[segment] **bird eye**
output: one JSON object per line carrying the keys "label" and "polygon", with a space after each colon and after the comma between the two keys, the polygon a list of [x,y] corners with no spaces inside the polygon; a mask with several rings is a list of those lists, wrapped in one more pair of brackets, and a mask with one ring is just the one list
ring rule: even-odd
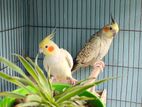
{"label": "bird eye", "polygon": [[45,47],[46,48],[48,48],[47,44]]}
{"label": "bird eye", "polygon": [[110,30],[112,30],[112,27],[110,27]]}

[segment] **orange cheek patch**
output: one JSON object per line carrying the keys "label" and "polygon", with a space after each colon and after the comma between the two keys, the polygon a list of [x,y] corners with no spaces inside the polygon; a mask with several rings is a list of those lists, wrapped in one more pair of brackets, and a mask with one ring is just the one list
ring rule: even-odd
{"label": "orange cheek patch", "polygon": [[108,29],[110,28],[106,27],[102,29],[105,31],[103,32],[108,32],[110,30]]}
{"label": "orange cheek patch", "polygon": [[51,46],[49,48],[48,46],[48,51],[51,52],[55,49],[53,48],[55,47]]}

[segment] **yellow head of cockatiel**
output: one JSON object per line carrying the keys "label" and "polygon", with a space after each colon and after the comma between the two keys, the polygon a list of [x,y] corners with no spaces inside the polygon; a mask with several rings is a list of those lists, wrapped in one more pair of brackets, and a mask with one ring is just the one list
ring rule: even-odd
{"label": "yellow head of cockatiel", "polygon": [[112,17],[111,18],[112,21],[111,24],[109,24],[103,27],[102,31],[104,35],[105,36],[109,38],[113,38],[116,34],[117,32],[118,34],[119,28],[119,27],[117,23],[117,21],[116,23]]}
{"label": "yellow head of cockatiel", "polygon": [[51,56],[55,54],[55,52],[56,54],[59,49],[59,47],[51,40],[54,36],[55,33],[54,32],[50,34],[41,41],[39,45],[39,52],[44,54],[46,56]]}

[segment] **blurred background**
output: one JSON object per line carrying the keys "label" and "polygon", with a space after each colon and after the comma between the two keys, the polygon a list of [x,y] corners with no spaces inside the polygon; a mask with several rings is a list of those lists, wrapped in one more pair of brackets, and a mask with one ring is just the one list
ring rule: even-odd
{"label": "blurred background", "polygon": [[[120,27],[120,31],[116,37],[115,37],[108,54],[104,59],[106,66],[104,70],[100,75],[98,79],[101,79],[105,77],[120,76],[122,77],[119,79],[109,81],[97,87],[99,90],[103,89],[107,89],[107,107],[142,107],[142,79],[141,81],[142,73],[142,0],[0,0],[0,55],[7,58],[12,61],[21,66],[20,62],[10,54],[15,53],[20,54],[24,56],[29,56],[34,59],[38,51],[38,45],[41,40],[47,35],[56,27],[56,34],[54,40],[60,47],[64,48],[70,52],[73,57],[75,57],[79,50],[83,47],[85,43],[90,37],[90,36],[96,32],[106,24],[107,24],[111,21],[110,16],[112,15],[118,23]],[[79,80],[86,78],[89,74],[92,68],[87,68],[85,69],[81,69],[76,73],[73,76]],[[1,79],[0,80],[0,91],[7,91],[17,89],[14,85]],[[0,72],[5,72],[11,75],[18,75],[13,71],[6,66],[0,63]],[[41,56],[39,59],[39,64],[42,66],[43,57]]]}

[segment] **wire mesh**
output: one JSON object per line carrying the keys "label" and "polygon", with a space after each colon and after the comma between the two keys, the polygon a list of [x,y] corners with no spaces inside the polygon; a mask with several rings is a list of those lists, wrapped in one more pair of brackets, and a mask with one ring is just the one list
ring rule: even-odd
{"label": "wire mesh", "polygon": [[[24,55],[26,51],[25,47],[26,33],[26,17],[25,18],[22,16],[26,16],[26,14],[25,3],[27,2],[16,0],[0,0],[0,56],[6,57],[8,59],[14,62],[18,65],[20,66],[20,64],[18,60],[13,56],[12,57],[12,53],[18,53]],[[0,91],[7,91],[15,89],[16,87],[10,83],[5,81],[1,79],[0,82]],[[0,64],[0,71],[3,72],[4,72],[10,75],[19,75],[13,71],[6,66],[2,64]]]}
{"label": "wire mesh", "polygon": [[[56,33],[54,40],[59,46],[66,49],[70,52],[73,57],[75,57],[79,50],[83,47],[85,43],[90,37],[93,34],[106,24],[110,22],[110,15],[112,15],[119,24],[120,28],[120,31],[114,40],[108,53],[104,59],[106,66],[103,72],[99,77],[99,79],[106,77],[117,76],[121,76],[121,78],[116,80],[109,81],[97,87],[97,89],[102,89],[106,88],[108,93],[107,96],[107,107],[142,107],[142,85],[141,81],[142,71],[142,35],[142,0],[20,0],[22,1],[14,0],[0,0],[0,21],[0,50],[1,48],[0,55],[4,56],[13,61],[17,61],[9,55],[14,52],[19,53],[23,55],[28,55],[34,58],[38,51],[38,43],[48,34],[56,27],[57,28]],[[92,68],[87,68],[79,70],[75,75],[73,76],[80,80],[86,78],[89,74]],[[2,82],[6,82],[1,79],[1,90],[6,90],[9,85]],[[14,72],[9,71],[4,65],[0,65],[1,69],[4,69],[3,72],[10,73],[15,76]],[[42,56],[40,59],[40,64],[42,67]]]}

